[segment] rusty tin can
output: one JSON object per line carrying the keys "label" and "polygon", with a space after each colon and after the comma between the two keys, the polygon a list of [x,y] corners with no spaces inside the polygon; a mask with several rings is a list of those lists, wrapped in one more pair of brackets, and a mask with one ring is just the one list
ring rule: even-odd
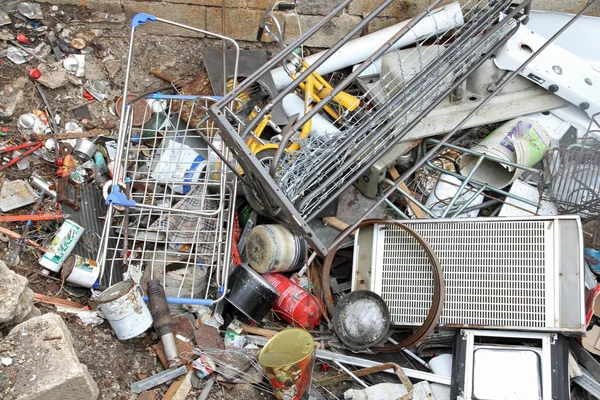
{"label": "rusty tin can", "polygon": [[273,286],[280,294],[273,306],[273,311],[284,320],[296,327],[300,327],[309,330],[320,324],[322,316],[322,306],[317,298],[288,278],[281,274],[264,274],[265,280]]}
{"label": "rusty tin can", "polygon": [[98,280],[100,273],[100,269],[98,264],[96,261],[76,255],[71,255],[66,260],[63,265],[61,273],[63,279],[72,284],[90,289]]}

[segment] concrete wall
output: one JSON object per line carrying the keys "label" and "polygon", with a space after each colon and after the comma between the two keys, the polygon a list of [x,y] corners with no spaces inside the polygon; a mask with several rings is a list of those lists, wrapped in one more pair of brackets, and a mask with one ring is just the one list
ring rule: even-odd
{"label": "concrete wall", "polygon": [[[221,34],[222,20],[221,6],[224,1],[226,9],[225,25],[227,35],[241,41],[255,41],[257,29],[265,9],[273,5],[274,0],[52,0],[37,0],[46,3],[57,4],[80,5],[96,11],[102,11],[123,17],[127,23],[135,13],[142,12]],[[380,4],[382,0],[353,0],[347,8],[306,44],[310,47],[327,47],[331,45],[360,21],[363,17]],[[384,12],[367,26],[365,33],[375,31],[414,16],[428,4],[429,0],[396,0]],[[340,0],[296,0],[301,28],[304,32],[339,4]],[[548,10],[573,13],[582,9],[588,0],[533,0],[533,9]],[[161,24],[149,24],[140,29],[141,32],[171,36],[197,36],[192,32]],[[286,43],[292,40],[299,34],[298,21],[295,15],[280,13],[280,20],[284,26]],[[475,4],[476,0],[459,0],[463,4]],[[600,7],[596,7],[591,14],[600,16]],[[443,0],[444,5],[453,0]]]}

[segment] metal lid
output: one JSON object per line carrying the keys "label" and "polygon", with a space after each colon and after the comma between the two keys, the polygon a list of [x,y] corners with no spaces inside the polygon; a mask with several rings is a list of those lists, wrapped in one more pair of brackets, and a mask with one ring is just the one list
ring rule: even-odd
{"label": "metal lid", "polygon": [[100,304],[109,303],[129,293],[134,286],[134,282],[130,280],[125,280],[127,281],[122,281],[110,287],[101,293],[96,301]]}
{"label": "metal lid", "polygon": [[291,328],[283,331],[272,337],[267,343],[259,355],[258,362],[264,367],[278,368],[297,363],[303,360],[314,352],[314,341],[311,335],[304,330],[296,328]]}
{"label": "metal lid", "polygon": [[343,298],[337,305],[334,311],[333,321],[333,327],[336,334],[343,343],[355,350],[363,350],[379,344],[387,339],[390,323],[390,314],[387,306],[383,299],[375,293],[367,290],[358,290],[350,293]]}

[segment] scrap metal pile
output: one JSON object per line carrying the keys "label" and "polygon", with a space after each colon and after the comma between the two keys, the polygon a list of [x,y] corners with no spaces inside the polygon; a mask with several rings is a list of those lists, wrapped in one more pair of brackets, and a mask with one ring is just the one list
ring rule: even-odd
{"label": "scrap metal pile", "polygon": [[[328,50],[310,55],[306,44],[351,2],[346,0],[288,45],[275,12],[295,13],[293,4],[279,3],[266,11],[258,30],[258,40],[276,43],[280,50],[267,61],[262,50],[241,50],[234,39],[147,14],[137,14],[132,20],[124,90],[115,108],[120,118],[117,140],[110,145],[110,180],[103,185],[106,211],[94,262],[71,252],[84,228],[67,219],[40,262],[47,274],[62,274],[63,281],[86,287],[120,340],[128,340],[154,328],[160,340],[152,346],[166,371],[132,383],[131,390],[138,394],[184,375],[173,391],[185,391],[185,380],[203,378],[207,395],[214,382],[248,383],[280,399],[332,396],[329,385],[352,379],[362,386],[343,393],[346,399],[555,399],[600,397],[598,284],[600,244],[600,52],[593,41],[600,28],[597,18],[583,16],[598,0],[590,1],[578,15],[532,11],[531,1],[474,0],[442,6],[435,0],[412,19],[356,39],[356,35],[394,2],[386,0]],[[151,72],[169,82],[170,89],[141,96],[130,93],[131,68],[138,62],[133,47],[144,24],[170,24],[221,40],[224,48],[203,50],[204,71],[184,83],[164,71]],[[56,156],[62,162],[55,193],[42,177],[32,177],[31,185],[76,210],[67,193],[79,161],[93,158],[99,169],[104,161],[90,141],[57,142],[50,152],[46,141],[35,140],[2,150]],[[19,117],[21,129],[36,129],[41,115]],[[48,134],[59,136],[51,110],[46,111]],[[398,378],[381,383],[370,375],[385,372]],[[330,366],[341,374],[326,377],[313,371],[326,372]],[[103,89],[88,82],[90,95]],[[0,168],[4,170],[19,162],[17,157]]]}

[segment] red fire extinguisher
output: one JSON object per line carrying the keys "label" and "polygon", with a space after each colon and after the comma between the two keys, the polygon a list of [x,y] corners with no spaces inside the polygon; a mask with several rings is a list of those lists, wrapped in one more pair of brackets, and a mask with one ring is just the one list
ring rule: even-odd
{"label": "red fire extinguisher", "polygon": [[309,330],[320,324],[322,316],[320,300],[282,274],[274,273],[276,274],[265,274],[264,278],[279,291],[280,295],[273,307],[273,311],[284,320],[296,327],[300,327]]}

